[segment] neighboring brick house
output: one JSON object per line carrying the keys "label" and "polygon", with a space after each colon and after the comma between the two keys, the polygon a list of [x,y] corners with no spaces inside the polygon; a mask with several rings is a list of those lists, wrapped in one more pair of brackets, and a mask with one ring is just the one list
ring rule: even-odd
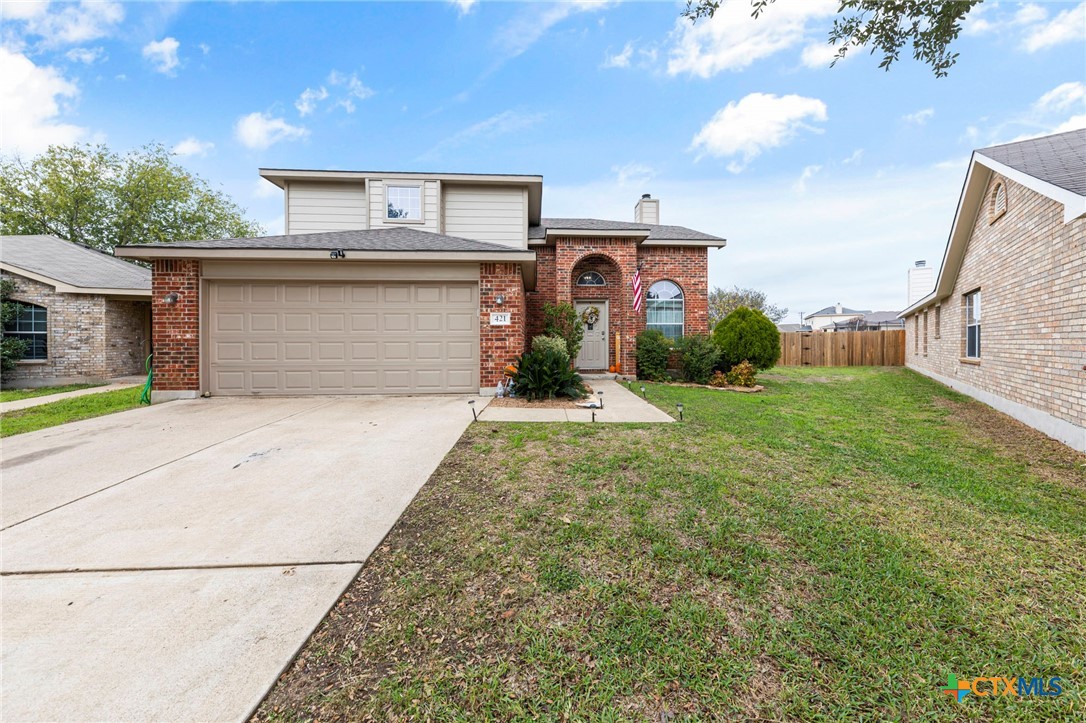
{"label": "neighboring brick house", "polygon": [[14,370],[3,375],[4,386],[39,386],[101,380],[142,373],[150,345],[151,270],[87,247],[52,236],[28,235],[24,236],[0,236],[0,269],[4,278],[14,282],[15,290],[10,298],[22,306],[19,317],[6,325],[3,334],[25,339],[29,344],[27,353]]}
{"label": "neighboring brick house", "polygon": [[[540,176],[352,172],[263,169],[260,175],[285,191],[285,235],[258,238],[191,241],[118,247],[116,255],[152,261],[155,366],[154,401],[200,395],[232,395],[427,393],[475,393],[495,388],[506,366],[520,356],[544,327],[544,304],[566,302],[597,321],[587,326],[582,352],[574,362],[583,371],[634,370],[636,334],[650,325],[672,336],[708,332],[707,295],[708,250],[725,246],[724,239],[682,227],[659,224],[659,201],[646,195],[636,203],[633,222],[541,217],[542,180]],[[633,280],[639,271],[643,297],[640,311],[634,311]]]}
{"label": "neighboring brick house", "polygon": [[974,151],[934,291],[902,312],[907,336],[906,365],[990,405],[1079,450],[1086,451],[1086,129],[982,149]]}

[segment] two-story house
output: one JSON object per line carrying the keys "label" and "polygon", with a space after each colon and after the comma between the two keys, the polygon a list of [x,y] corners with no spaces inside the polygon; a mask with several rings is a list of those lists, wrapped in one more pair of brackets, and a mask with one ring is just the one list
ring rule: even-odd
{"label": "two-story house", "polygon": [[237,395],[440,393],[486,393],[543,328],[545,303],[569,302],[590,320],[576,365],[584,371],[635,370],[635,336],[648,325],[672,337],[707,332],[707,250],[725,246],[725,239],[677,226],[660,225],[659,201],[646,195],[636,202],[633,222],[541,217],[543,177],[530,175],[397,173],[261,169],[261,176],[284,191],[285,235],[254,238],[202,240],[117,247],[116,255],[152,262],[154,400],[189,398],[202,394]]}

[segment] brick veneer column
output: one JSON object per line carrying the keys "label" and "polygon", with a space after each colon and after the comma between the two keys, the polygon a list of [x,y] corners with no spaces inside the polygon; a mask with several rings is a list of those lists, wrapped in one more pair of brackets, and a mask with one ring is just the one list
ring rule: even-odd
{"label": "brick veneer column", "polygon": [[[481,263],[480,268],[480,386],[484,388],[495,387],[502,378],[504,367],[513,362],[524,352],[526,339],[525,294],[519,265],[511,263]],[[508,312],[511,316],[511,323],[506,326],[490,326],[490,316],[491,312]],[[495,299],[499,294],[504,296],[504,303],[499,305]]]}
{"label": "brick veneer column", "polygon": [[[154,378],[153,391],[166,393],[157,395],[160,399],[182,397],[176,392],[191,392],[193,397],[200,391],[199,326],[200,261],[187,259],[160,259],[154,261],[152,272],[152,329]],[[164,299],[169,293],[177,293],[177,303],[167,303]]]}

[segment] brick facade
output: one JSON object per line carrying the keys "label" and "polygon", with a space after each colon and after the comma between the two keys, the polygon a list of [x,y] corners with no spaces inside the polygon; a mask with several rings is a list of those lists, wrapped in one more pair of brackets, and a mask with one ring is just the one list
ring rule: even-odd
{"label": "brick facade", "polygon": [[141,373],[148,342],[150,302],[137,300],[121,300],[94,294],[60,293],[53,286],[6,271],[3,276],[15,282],[16,290],[12,295],[13,300],[44,307],[47,311],[47,361],[21,361],[15,369],[4,375],[4,383],[16,386],[37,386],[85,381],[96,381]]}
{"label": "brick facade", "polygon": [[[200,391],[200,261],[188,259],[158,259],[153,262],[152,287],[154,370],[153,391]],[[176,303],[167,303],[165,297],[172,293],[178,294]]]}
{"label": "brick facade", "polygon": [[[542,332],[544,303],[571,302],[578,299],[607,299],[609,303],[609,360],[616,361],[616,339],[621,335],[621,362],[623,373],[635,373],[636,337],[645,327],[645,304],[639,314],[633,311],[632,282],[637,266],[641,263],[641,280],[644,294],[657,281],[670,280],[684,291],[686,335],[708,333],[707,285],[708,281],[708,250],[704,247],[673,246],[669,247],[639,247],[637,240],[628,238],[561,237],[551,246],[536,248],[538,272],[537,291],[527,293],[528,339]],[[606,287],[576,287],[576,280],[586,269],[600,272],[608,283]]]}
{"label": "brick facade", "polygon": [[[972,230],[961,268],[951,295],[935,306],[910,316],[906,324],[906,365],[970,386],[985,393],[1034,409],[1083,429],[1082,442],[1086,444],[1086,266],[1086,218],[1064,223],[1062,204],[994,173]],[[981,293],[981,359],[965,360],[964,295],[978,289]],[[1004,183],[1007,191],[1007,213],[991,222],[988,202],[997,183]]]}
{"label": "brick facade", "polygon": [[[525,299],[523,282],[519,265],[511,263],[481,263],[480,268],[480,386],[485,388],[494,387],[502,380],[504,367],[517,359],[525,350]],[[490,316],[491,312],[506,312],[510,314],[510,324],[506,326],[490,326]],[[502,305],[496,302],[499,295],[504,297]]]}

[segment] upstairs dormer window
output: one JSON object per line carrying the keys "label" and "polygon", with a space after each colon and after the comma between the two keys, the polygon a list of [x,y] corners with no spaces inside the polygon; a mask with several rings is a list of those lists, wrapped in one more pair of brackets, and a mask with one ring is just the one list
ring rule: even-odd
{"label": "upstairs dormer window", "polygon": [[991,193],[989,203],[989,224],[993,223],[1006,213],[1007,207],[1007,195],[1005,183],[1000,182],[996,184]]}
{"label": "upstairs dormer window", "polygon": [[577,286],[584,287],[601,287],[607,285],[603,275],[595,271],[586,271],[579,276],[577,282]]}
{"label": "upstairs dormer window", "polygon": [[387,220],[401,222],[422,221],[421,187],[416,185],[387,185],[386,189],[387,207]]}

